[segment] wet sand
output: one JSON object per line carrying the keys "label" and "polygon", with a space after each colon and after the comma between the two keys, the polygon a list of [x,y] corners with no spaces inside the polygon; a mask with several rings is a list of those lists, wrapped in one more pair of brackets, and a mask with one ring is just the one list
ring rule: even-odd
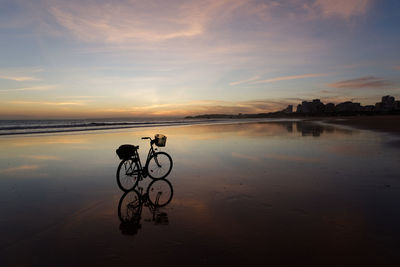
{"label": "wet sand", "polygon": [[385,116],[360,116],[344,117],[329,119],[322,120],[327,123],[344,125],[354,127],[360,129],[372,130],[376,131],[392,133],[400,136],[400,115],[389,115]]}
{"label": "wet sand", "polygon": [[[123,266],[141,265],[192,266],[397,266],[400,261],[398,250],[400,211],[399,149],[389,149],[383,142],[387,137],[379,133],[300,121],[245,123],[168,127],[69,134],[0,137],[0,266],[72,266],[76,265]],[[119,161],[114,150],[121,144],[131,143],[140,146],[140,157],[144,160],[149,144],[139,137],[162,133],[168,137],[166,147],[161,149],[171,154],[175,165],[168,179],[172,184],[174,193],[172,201],[154,214],[145,204],[139,221],[132,222],[127,226],[119,217],[119,202],[124,194],[117,186],[115,174]],[[139,186],[146,187],[147,177]]]}

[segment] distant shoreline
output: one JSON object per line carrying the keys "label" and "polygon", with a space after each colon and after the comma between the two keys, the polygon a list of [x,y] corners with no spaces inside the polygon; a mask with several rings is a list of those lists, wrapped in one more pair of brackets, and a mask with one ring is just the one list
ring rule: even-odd
{"label": "distant shoreline", "polygon": [[179,126],[185,126],[203,124],[236,123],[266,122],[287,121],[301,121],[320,122],[339,125],[349,126],[355,128],[383,132],[392,133],[400,136],[400,114],[374,115],[368,115],[326,116],[302,116],[294,113],[292,114],[284,114],[284,116],[279,116],[282,114],[276,114],[262,117],[258,116],[251,116],[256,114],[241,115],[236,116],[232,115],[201,115],[202,120],[199,120],[200,117],[183,119],[175,121],[164,122],[142,123],[123,122],[119,123],[100,123],[94,124],[90,123],[86,125],[79,124],[73,125],[42,125],[32,126],[22,125],[10,127],[0,127],[0,136],[30,135],[35,134],[55,134],[77,132],[81,132],[105,130],[120,130],[136,128]]}
{"label": "distant shoreline", "polygon": [[40,134],[56,134],[65,133],[84,132],[88,132],[112,130],[137,129],[141,128],[158,127],[187,126],[194,125],[209,124],[232,123],[253,122],[261,120],[253,120],[249,119],[245,120],[217,119],[189,120],[185,119],[181,119],[173,121],[134,122],[130,121],[126,122],[109,122],[107,119],[102,122],[97,121],[96,123],[91,122],[87,122],[84,120],[75,120],[70,122],[63,120],[59,121],[55,120],[50,123],[47,121],[36,120],[28,121],[21,121],[17,123],[13,120],[11,124],[6,121],[0,121],[0,137],[5,136],[31,135]]}

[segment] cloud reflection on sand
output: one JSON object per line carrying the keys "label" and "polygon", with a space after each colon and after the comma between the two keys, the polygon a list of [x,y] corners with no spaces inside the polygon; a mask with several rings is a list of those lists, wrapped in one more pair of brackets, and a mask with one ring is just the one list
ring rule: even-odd
{"label": "cloud reflection on sand", "polygon": [[313,158],[298,156],[289,155],[277,154],[265,154],[267,155],[263,155],[262,157],[275,160],[286,161],[305,162],[314,163],[319,162],[322,160],[317,158]]}
{"label": "cloud reflection on sand", "polygon": [[0,173],[5,174],[13,174],[25,172],[29,172],[35,171],[39,169],[40,169],[40,165],[21,165],[19,166],[6,168],[4,169],[0,169]]}
{"label": "cloud reflection on sand", "polygon": [[61,160],[63,159],[57,156],[49,155],[21,155],[22,158],[24,158],[36,160],[50,161],[55,160]]}
{"label": "cloud reflection on sand", "polygon": [[241,153],[237,152],[233,152],[231,153],[232,157],[241,159],[245,159],[250,161],[254,161],[256,162],[260,161],[260,158],[255,156],[248,155]]}
{"label": "cloud reflection on sand", "polygon": [[50,145],[61,144],[65,145],[80,144],[86,144],[90,143],[90,140],[85,138],[72,136],[68,137],[64,136],[48,136],[45,138],[35,138],[29,137],[17,138],[18,142],[10,142],[10,145],[18,147],[36,146],[40,144],[41,145]]}
{"label": "cloud reflection on sand", "polygon": [[314,163],[322,161],[320,160],[322,159],[315,158],[311,158],[298,156],[279,154],[265,154],[260,156],[262,157],[258,157],[241,153],[236,152],[232,152],[231,155],[236,158],[245,159],[252,161],[258,162],[262,159],[261,158],[274,160],[285,161],[305,162]]}

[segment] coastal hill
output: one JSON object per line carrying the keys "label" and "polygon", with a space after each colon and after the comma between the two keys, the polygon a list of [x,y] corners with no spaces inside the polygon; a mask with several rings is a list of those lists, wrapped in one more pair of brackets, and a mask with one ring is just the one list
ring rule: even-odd
{"label": "coastal hill", "polygon": [[296,111],[293,111],[293,106],[288,104],[288,107],[280,111],[266,113],[248,114],[206,114],[194,116],[187,116],[186,119],[213,119],[217,118],[224,119],[260,118],[270,118],[293,117],[322,116],[340,116],[363,115],[377,115],[396,114],[400,114],[400,101],[396,101],[394,97],[388,95],[382,97],[381,102],[378,102],[374,105],[369,105],[363,106],[359,103],[348,101],[338,104],[330,103],[324,104],[318,98],[311,101],[302,101],[302,103],[297,105]]}

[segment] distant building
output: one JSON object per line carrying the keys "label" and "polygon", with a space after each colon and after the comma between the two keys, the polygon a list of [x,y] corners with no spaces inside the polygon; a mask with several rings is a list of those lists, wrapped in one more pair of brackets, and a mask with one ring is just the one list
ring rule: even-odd
{"label": "distant building", "polygon": [[301,113],[302,111],[302,105],[300,104],[297,105],[296,113]]}
{"label": "distant building", "polygon": [[374,111],[383,112],[388,112],[396,110],[400,110],[400,101],[395,101],[395,99],[393,96],[387,95],[382,97],[381,102],[376,103]]}
{"label": "distant building", "polygon": [[394,106],[394,110],[399,111],[400,111],[400,101],[395,101]]}
{"label": "distant building", "polygon": [[304,113],[311,113],[311,102],[306,101],[302,101],[301,108],[301,112]]}
{"label": "distant building", "polygon": [[293,111],[293,105],[288,105],[287,108],[286,108],[283,110],[281,111],[284,113],[292,113]]}
{"label": "distant building", "polygon": [[374,111],[378,111],[378,112],[382,111],[382,103],[380,102],[376,103],[375,106]]}
{"label": "distant building", "polygon": [[363,107],[363,111],[370,112],[371,112],[375,110],[375,106],[373,105],[368,105]]}
{"label": "distant building", "polygon": [[321,99],[314,99],[312,102],[311,107],[312,113],[323,113],[325,109],[325,105],[319,100]]}
{"label": "distant building", "polygon": [[312,102],[304,101],[302,101],[302,104],[298,104],[296,112],[299,113],[312,114],[323,113],[325,109],[325,105],[318,99],[314,99]]}
{"label": "distant building", "polygon": [[394,97],[387,95],[388,96],[383,96],[382,99],[382,111],[390,111],[394,109],[395,99]]}
{"label": "distant building", "polygon": [[[336,112],[339,113],[344,113],[381,112],[385,112],[400,111],[400,101],[395,101],[395,97],[388,95],[382,97],[382,101],[373,105],[362,106],[360,103],[354,103],[350,101],[343,102],[336,105],[332,103],[324,104],[319,99],[315,99],[311,101],[302,101],[302,103],[297,106],[296,113],[307,114],[322,114],[327,113],[332,114]],[[289,107],[285,109],[282,111],[289,113],[290,108]]]}
{"label": "distant building", "polygon": [[323,111],[327,113],[331,113],[335,112],[335,105],[333,103],[329,103],[325,105],[325,110]]}
{"label": "distant building", "polygon": [[362,109],[360,103],[354,103],[350,101],[346,101],[346,102],[341,103],[337,105],[336,104],[335,111],[338,112],[357,112],[362,111]]}

